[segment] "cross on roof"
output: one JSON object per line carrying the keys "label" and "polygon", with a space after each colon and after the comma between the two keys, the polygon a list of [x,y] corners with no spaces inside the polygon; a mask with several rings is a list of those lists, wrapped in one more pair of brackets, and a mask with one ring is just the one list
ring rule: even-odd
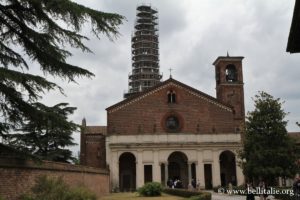
{"label": "cross on roof", "polygon": [[170,78],[172,78],[172,70],[174,69],[170,68],[169,67],[170,74]]}

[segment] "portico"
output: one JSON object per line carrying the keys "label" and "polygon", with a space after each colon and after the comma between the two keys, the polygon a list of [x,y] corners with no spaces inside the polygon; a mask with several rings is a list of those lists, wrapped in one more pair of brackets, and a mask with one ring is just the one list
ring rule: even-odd
{"label": "portico", "polygon": [[[243,184],[244,178],[241,170],[236,161],[236,151],[241,147],[240,140],[240,134],[217,134],[201,135],[178,133],[176,134],[142,135],[129,135],[125,136],[119,135],[112,135],[106,138],[107,154],[107,163],[109,164],[111,176],[111,185],[112,189],[119,189],[123,191],[133,190],[144,185],[145,182],[151,181],[160,182],[165,185],[169,179],[179,179],[185,189],[191,182],[194,178],[201,188],[209,188],[229,183],[230,182],[235,185]],[[124,165],[124,157],[128,156]],[[234,169],[228,170],[228,167],[233,167]],[[229,162],[227,163],[226,156],[228,156]],[[125,167],[134,166],[130,167],[131,171]]]}

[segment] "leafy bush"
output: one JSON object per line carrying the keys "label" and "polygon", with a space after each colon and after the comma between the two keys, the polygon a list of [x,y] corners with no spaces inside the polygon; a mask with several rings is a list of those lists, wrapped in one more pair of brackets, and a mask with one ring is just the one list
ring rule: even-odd
{"label": "leafy bush", "polygon": [[96,195],[92,193],[85,188],[81,187],[77,188],[72,189],[70,193],[69,192],[68,200],[95,200],[97,199]]}
{"label": "leafy bush", "polygon": [[140,194],[138,195],[145,196],[161,196],[162,189],[163,189],[161,184],[157,182],[148,182],[150,183],[146,183],[143,187],[139,188],[137,192]]}
{"label": "leafy bush", "polygon": [[42,200],[40,199],[47,200],[97,200],[96,195],[88,191],[87,189],[83,188],[71,188],[61,179],[63,178],[49,178],[45,176],[42,176],[37,179],[35,184],[32,189],[32,194],[28,194],[22,195],[20,199],[23,200]]}
{"label": "leafy bush", "polygon": [[163,192],[168,194],[182,197],[189,198],[191,199],[189,200],[211,200],[211,194],[207,192],[202,192],[192,191],[181,189],[173,189],[167,188],[163,190]]}

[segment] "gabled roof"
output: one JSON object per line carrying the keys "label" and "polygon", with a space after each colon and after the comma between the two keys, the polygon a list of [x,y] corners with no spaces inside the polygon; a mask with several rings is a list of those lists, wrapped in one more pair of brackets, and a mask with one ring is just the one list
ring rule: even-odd
{"label": "gabled roof", "polygon": [[146,97],[147,96],[152,94],[159,90],[160,90],[170,85],[172,85],[186,89],[187,91],[196,96],[199,98],[203,99],[220,107],[221,108],[231,112],[233,107],[220,101],[215,98],[196,89],[176,80],[172,78],[170,78],[165,81],[164,81],[149,89],[135,95],[131,96],[128,98],[105,109],[110,113],[120,109],[134,102],[136,102]]}
{"label": "gabled roof", "polygon": [[291,25],[288,41],[287,47],[286,51],[292,53],[299,53],[300,51],[300,0],[296,0]]}

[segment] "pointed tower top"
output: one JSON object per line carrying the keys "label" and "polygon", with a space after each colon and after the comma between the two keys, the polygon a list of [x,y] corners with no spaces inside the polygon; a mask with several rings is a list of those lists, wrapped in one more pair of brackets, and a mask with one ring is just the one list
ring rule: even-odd
{"label": "pointed tower top", "polygon": [[230,57],[228,51],[227,49],[227,57]]}
{"label": "pointed tower top", "polygon": [[85,127],[86,127],[86,119],[84,117],[82,120],[82,126]]}

